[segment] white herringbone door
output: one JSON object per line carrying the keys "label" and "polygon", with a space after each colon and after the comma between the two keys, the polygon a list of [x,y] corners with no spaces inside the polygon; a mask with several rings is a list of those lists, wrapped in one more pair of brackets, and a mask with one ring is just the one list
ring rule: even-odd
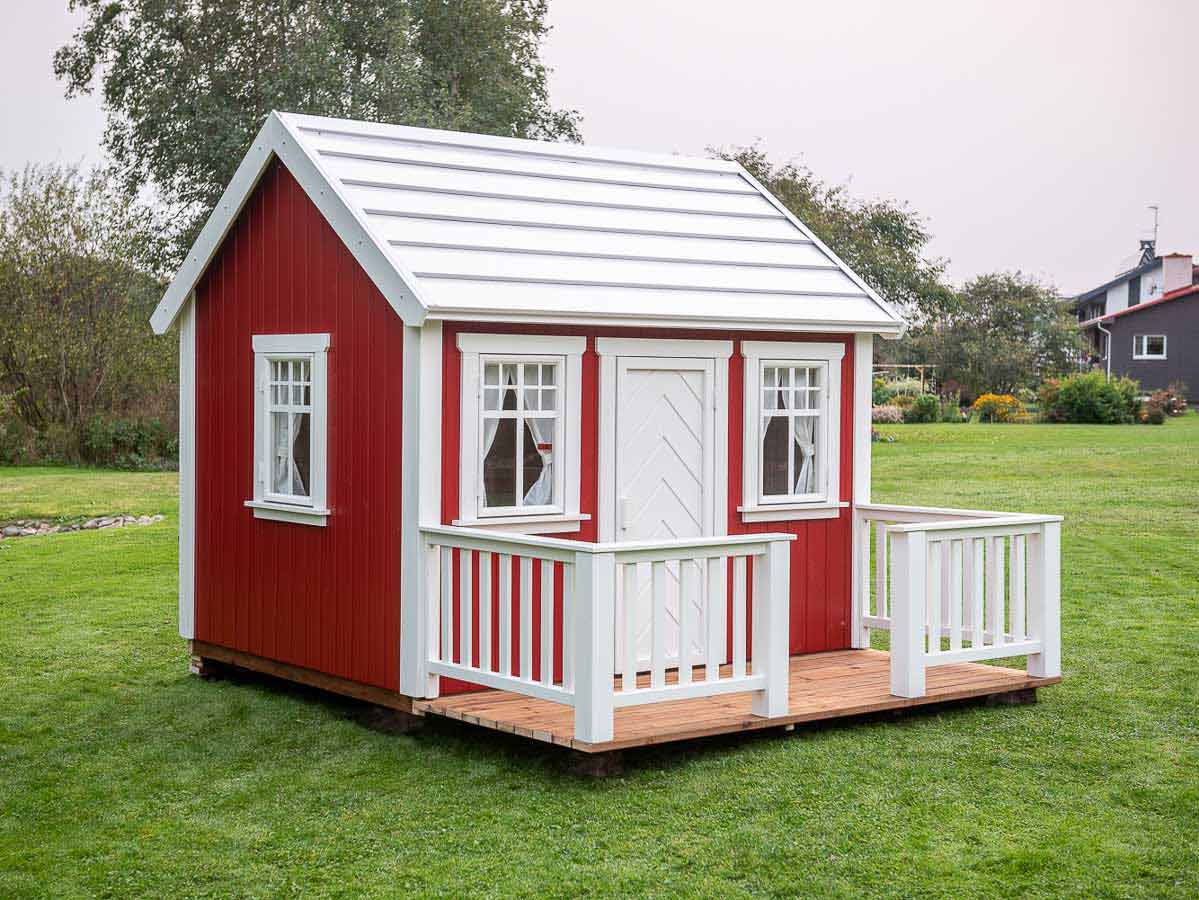
{"label": "white herringbone door", "polygon": [[[714,467],[713,360],[695,359],[623,358],[619,359],[616,411],[616,539],[628,541],[697,537],[713,534]],[[668,598],[666,647],[668,659],[679,659],[679,602],[690,602],[696,609],[690,620],[695,626],[690,637],[694,658],[703,658],[705,629],[702,596],[680,598],[680,565],[700,566],[697,562],[667,563]],[[651,648],[651,579],[648,567],[640,573],[638,597],[632,599],[638,659],[647,667]],[[617,634],[617,658],[623,658],[623,635]],[[694,583],[702,585],[707,579],[697,577]],[[622,608],[630,598],[619,597]]]}

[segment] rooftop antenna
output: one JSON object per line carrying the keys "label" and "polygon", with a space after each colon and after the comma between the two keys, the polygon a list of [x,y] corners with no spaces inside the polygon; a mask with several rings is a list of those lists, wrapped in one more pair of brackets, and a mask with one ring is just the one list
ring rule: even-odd
{"label": "rooftop antenna", "polygon": [[1155,247],[1156,245],[1158,236],[1159,214],[1159,204],[1151,204],[1147,207],[1153,211],[1153,240]]}
{"label": "rooftop antenna", "polygon": [[1145,265],[1152,262],[1156,257],[1156,247],[1158,231],[1158,218],[1159,206],[1156,204],[1151,204],[1147,207],[1152,210],[1154,218],[1153,226],[1152,239],[1140,239],[1140,258],[1139,265]]}

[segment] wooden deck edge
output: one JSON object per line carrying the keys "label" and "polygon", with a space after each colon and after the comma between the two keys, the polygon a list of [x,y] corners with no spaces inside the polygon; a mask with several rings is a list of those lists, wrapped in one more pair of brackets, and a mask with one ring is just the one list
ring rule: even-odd
{"label": "wooden deck edge", "polygon": [[[203,674],[203,660],[209,660],[275,677],[413,715],[422,715],[423,711],[416,708],[410,697],[373,685],[364,684],[313,670],[258,656],[250,653],[197,640],[189,640],[188,645],[191,656],[200,661],[198,674]],[[193,662],[193,671],[197,666]]]}
{"label": "wooden deck edge", "polygon": [[[680,729],[600,743],[587,743],[573,738],[461,711],[436,699],[414,701],[413,708],[417,714],[430,714],[466,722],[470,724],[572,749],[585,754],[597,754],[774,728],[794,730],[795,725],[865,716],[875,713],[955,704],[963,701],[1031,692],[1034,699],[1036,689],[1060,683],[1063,677],[1036,678],[1021,671],[1004,667],[990,666],[1005,680],[965,685],[920,698],[906,698],[890,695],[885,699],[853,703],[833,709],[814,710],[767,719],[750,715],[716,725]],[[1020,702],[1032,702],[1027,696]]]}

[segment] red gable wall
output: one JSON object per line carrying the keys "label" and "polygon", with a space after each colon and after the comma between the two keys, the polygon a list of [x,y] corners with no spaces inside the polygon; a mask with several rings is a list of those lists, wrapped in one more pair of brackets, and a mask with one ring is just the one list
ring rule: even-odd
{"label": "red gable wall", "polygon": [[[196,638],[364,683],[398,690],[402,323],[285,167],[272,163],[197,289]],[[256,519],[242,503],[253,495],[253,334],[327,332],[332,336],[328,360],[328,502],[333,511],[325,528]]]}

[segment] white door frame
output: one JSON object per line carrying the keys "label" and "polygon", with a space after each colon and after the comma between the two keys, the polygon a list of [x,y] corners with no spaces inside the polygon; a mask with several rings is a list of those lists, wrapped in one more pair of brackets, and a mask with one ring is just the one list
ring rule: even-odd
{"label": "white door frame", "polygon": [[[709,390],[714,434],[711,518],[711,534],[718,537],[727,534],[728,518],[728,362],[733,350],[732,341],[628,338],[597,338],[595,343],[600,365],[599,381],[598,454],[597,531],[600,542],[618,540],[616,525],[616,470],[617,400],[620,359],[628,357],[660,359],[664,370],[671,369],[670,359],[712,361],[714,374]],[[680,363],[677,368],[693,368]]]}

